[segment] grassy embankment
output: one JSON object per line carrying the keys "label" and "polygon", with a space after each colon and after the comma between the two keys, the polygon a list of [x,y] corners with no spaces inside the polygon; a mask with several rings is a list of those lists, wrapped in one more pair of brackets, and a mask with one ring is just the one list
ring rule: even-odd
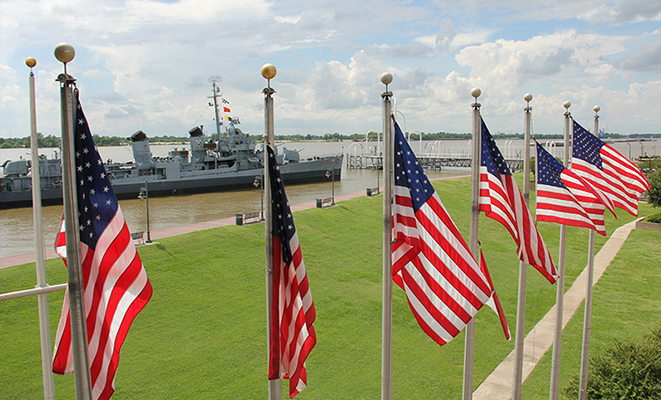
{"label": "grassy embankment", "polygon": [[[138,249],[154,288],[154,297],[133,324],[122,351],[113,399],[254,399],[266,397],[266,351],[263,224],[244,227],[232,226],[163,239],[158,244]],[[308,359],[308,387],[297,399],[380,399],[381,355],[381,198],[364,197],[340,203],[332,209],[311,209],[294,214],[317,312],[316,328],[318,343]],[[660,294],[653,289],[661,283],[655,269],[661,264],[660,233],[636,232],[597,286],[594,299],[595,309],[592,335],[594,352],[605,346],[616,335],[636,336],[661,321]],[[403,290],[394,287],[394,392],[397,399],[461,398],[464,334],[444,346],[438,346],[421,331],[410,312]],[[37,399],[42,397],[38,322],[35,296],[0,302],[0,399]],[[514,243],[501,225],[481,215],[480,238],[493,279],[514,333],[518,268]],[[514,343],[505,341],[497,317],[488,308],[478,313],[475,358],[475,388],[513,348]],[[453,179],[435,182],[435,187],[464,236],[468,238],[470,179]],[[531,267],[528,274],[528,298],[526,316],[527,333],[555,302],[555,289]],[[586,264],[587,230],[568,228],[567,289]],[[581,311],[571,321],[565,335],[562,380],[563,386],[579,367]],[[34,266],[26,265],[0,270],[0,292],[6,292],[34,286]],[[547,397],[550,356],[546,356],[525,387],[525,398]],[[558,254],[558,224],[540,223],[540,229],[554,257]],[[49,294],[51,330],[54,336],[64,293]],[[57,398],[73,398],[73,377],[55,376]],[[60,260],[48,261],[49,283],[63,283],[67,276]],[[608,233],[634,218],[620,211],[619,219],[607,218]],[[650,212],[651,207],[641,204],[641,216]],[[597,237],[597,252],[607,239]]]}

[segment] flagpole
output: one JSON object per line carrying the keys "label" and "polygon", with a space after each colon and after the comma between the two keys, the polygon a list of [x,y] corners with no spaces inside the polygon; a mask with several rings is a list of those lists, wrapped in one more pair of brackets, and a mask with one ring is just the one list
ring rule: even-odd
{"label": "flagpole", "polygon": [[[588,371],[589,363],[589,353],[591,326],[592,297],[593,289],[594,265],[595,241],[595,231],[590,229],[588,259],[588,268],[585,303],[582,353],[581,356],[581,365],[579,389],[579,400],[585,400],[587,397]],[[599,124],[599,116],[600,106],[596,105],[593,109],[595,111],[594,122],[594,134],[598,136]]]}
{"label": "flagpole", "polygon": [[[512,400],[520,400],[521,398],[523,367],[523,363],[525,331],[525,308],[526,296],[527,264],[520,260],[519,271],[519,277],[517,307],[517,318],[515,338],[515,355],[512,392]],[[529,180],[530,137],[530,126],[531,108],[529,104],[533,97],[529,92],[524,97],[527,103],[525,110],[524,161],[523,172],[524,170],[523,191],[522,195],[527,208],[529,206],[529,193],[530,189]]]}
{"label": "flagpole", "polygon": [[[475,258],[479,261],[478,250],[479,193],[480,177],[481,131],[480,104],[477,100],[481,93],[480,88],[472,88],[471,95],[475,98],[472,105],[473,111],[473,127],[472,138],[473,142],[472,155],[471,186],[471,209],[470,226],[469,249]],[[471,400],[473,392],[474,364],[474,353],[475,323],[473,317],[466,326],[466,331],[464,361],[463,390],[463,400]]]}
{"label": "flagpole", "polygon": [[[267,345],[270,362],[271,340],[271,334],[273,318],[277,318],[277,315],[273,315],[272,308],[273,284],[273,275],[274,269],[272,228],[272,210],[271,187],[270,175],[268,166],[267,145],[273,145],[274,137],[274,108],[272,95],[277,92],[270,87],[270,80],[274,78],[277,72],[275,67],[271,64],[265,64],[261,70],[262,76],[267,79],[268,85],[263,91],[265,98],[265,124],[266,132],[264,136],[263,162],[264,166],[264,189],[266,206],[264,212],[265,223],[266,263],[266,285],[267,307]],[[281,400],[281,379],[268,379],[268,400]]]}
{"label": "flagpole", "polygon": [[75,49],[67,43],[61,43],[56,46],[54,53],[56,58],[64,64],[64,73],[59,75],[57,79],[60,83],[61,88],[62,136],[63,193],[65,221],[66,249],[71,333],[76,400],[86,400],[91,399],[91,386],[85,318],[85,309],[83,299],[83,288],[79,243],[77,193],[76,185],[74,131],[76,103],[73,94],[75,79],[67,73],[66,66],[75,57]]}
{"label": "flagpole", "polygon": [[[560,231],[558,265],[558,275],[556,293],[555,317],[554,336],[552,358],[552,366],[550,382],[550,389],[549,400],[557,400],[559,395],[559,379],[561,356],[561,349],[563,322],[564,292],[566,245],[566,225],[561,224]],[[569,138],[570,132],[571,113],[568,111],[571,104],[569,101],[565,101],[562,106],[567,110],[564,114],[565,119],[564,136],[564,146],[563,161],[565,168],[569,168],[570,164],[570,155],[569,150],[570,142]]]}
{"label": "flagpole", "polygon": [[[42,223],[42,206],[40,177],[36,120],[35,77],[32,69],[37,63],[33,57],[26,58],[26,64],[30,69],[29,87],[30,105],[31,139],[31,159],[32,193],[36,270],[37,288],[43,288],[47,286],[45,267],[44,247]],[[44,399],[48,400],[55,399],[53,374],[51,366],[52,360],[52,355],[49,314],[48,309],[48,296],[43,293],[38,295],[38,304],[43,382],[44,392]]]}
{"label": "flagpole", "polygon": [[393,147],[391,98],[393,94],[387,89],[393,78],[390,73],[386,72],[381,75],[381,81],[385,86],[385,90],[382,94],[383,102],[383,116],[384,160],[383,164],[384,178],[383,219],[383,266],[382,319],[382,375],[381,400],[392,400],[393,393],[392,384],[392,221],[392,171]]}

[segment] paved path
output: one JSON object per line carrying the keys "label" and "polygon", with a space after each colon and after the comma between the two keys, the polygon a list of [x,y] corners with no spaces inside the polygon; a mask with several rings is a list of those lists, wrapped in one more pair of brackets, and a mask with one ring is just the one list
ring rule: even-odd
{"label": "paved path", "polygon": [[[527,335],[524,341],[523,379],[525,381],[536,365],[553,343],[555,315],[555,305],[547,313]],[[515,351],[513,350],[484,381],[473,394],[473,400],[511,400],[513,378],[513,370],[515,359]],[[636,220],[617,229],[595,257],[594,264],[594,275],[593,286],[596,284],[623,244],[634,227]],[[567,324],[585,298],[587,282],[587,266],[564,295],[562,328],[564,329]]]}

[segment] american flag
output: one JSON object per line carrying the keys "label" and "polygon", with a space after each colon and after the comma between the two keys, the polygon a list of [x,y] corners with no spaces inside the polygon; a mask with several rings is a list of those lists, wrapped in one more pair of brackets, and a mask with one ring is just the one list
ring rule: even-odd
{"label": "american flag", "polygon": [[289,389],[290,399],[307,387],[306,367],[305,360],[316,343],[316,336],[313,324],[316,314],[310,290],[306,271],[292,215],[279,169],[276,163],[274,151],[271,146],[267,146],[271,194],[273,229],[272,233],[273,247],[273,265],[272,312],[269,364],[269,379],[285,378],[290,380]]}
{"label": "american flag", "polygon": [[492,289],[467,245],[428,179],[397,124],[395,124],[394,188],[393,227],[392,264],[393,281],[406,292],[410,307],[422,330],[440,345],[450,342],[466,325],[491,296]]}
{"label": "american flag", "polygon": [[570,170],[566,168],[537,142],[535,142],[537,150],[537,211],[536,215],[537,221],[554,222],[571,226],[583,227],[594,230],[605,237],[606,233],[604,219],[604,213],[606,206],[614,213],[612,202],[602,194],[592,188],[590,184]]}
{"label": "american flag", "polygon": [[[78,104],[74,134],[77,196],[79,217],[80,251],[82,272],[88,348],[92,393],[94,399],[109,399],[114,391],[114,380],[122,344],[134,319],[151,298],[152,288],[143,265],[137,253],[100,156],[95,145],[82,107]],[[53,364],[53,372],[60,374],[72,374],[73,368],[68,293],[67,288],[56,337]],[[66,242],[63,219],[55,244],[57,253],[66,261]]]}
{"label": "american flag", "polygon": [[638,213],[638,200],[643,191],[650,190],[650,184],[640,170],[630,161],[614,149],[587,131],[575,121],[573,121],[573,137],[572,170],[591,184],[598,190],[606,194],[613,202],[616,207],[623,209],[636,217]]}
{"label": "american flag", "polygon": [[481,248],[480,249],[480,268],[483,273],[487,279],[488,283],[492,288],[492,296],[486,304],[488,306],[497,314],[501,323],[504,333],[506,339],[509,340],[511,339],[511,335],[509,327],[507,323],[506,318],[499,299],[496,293],[495,288],[491,279]]}
{"label": "american flag", "polygon": [[482,130],[479,210],[485,212],[485,215],[502,223],[510,233],[518,247],[518,255],[520,260],[535,267],[545,277],[552,283],[556,281],[557,272],[547,248],[535,225],[534,220],[514,179],[502,155],[483,120],[482,121]]}

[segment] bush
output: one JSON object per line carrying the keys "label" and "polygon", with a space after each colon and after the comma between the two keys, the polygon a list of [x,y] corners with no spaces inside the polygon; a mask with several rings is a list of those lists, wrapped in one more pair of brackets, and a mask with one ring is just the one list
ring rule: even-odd
{"label": "bush", "polygon": [[655,207],[661,207],[661,168],[658,168],[648,173],[647,178],[650,184],[651,188],[649,192],[649,202]]}
{"label": "bush", "polygon": [[[647,399],[661,399],[661,326],[644,337],[640,341],[616,342],[602,353],[590,358],[590,367],[588,379],[587,398],[591,400],[596,399],[638,400]],[[565,395],[569,398],[578,398],[580,376],[576,375],[572,380],[570,384],[565,390]]]}

